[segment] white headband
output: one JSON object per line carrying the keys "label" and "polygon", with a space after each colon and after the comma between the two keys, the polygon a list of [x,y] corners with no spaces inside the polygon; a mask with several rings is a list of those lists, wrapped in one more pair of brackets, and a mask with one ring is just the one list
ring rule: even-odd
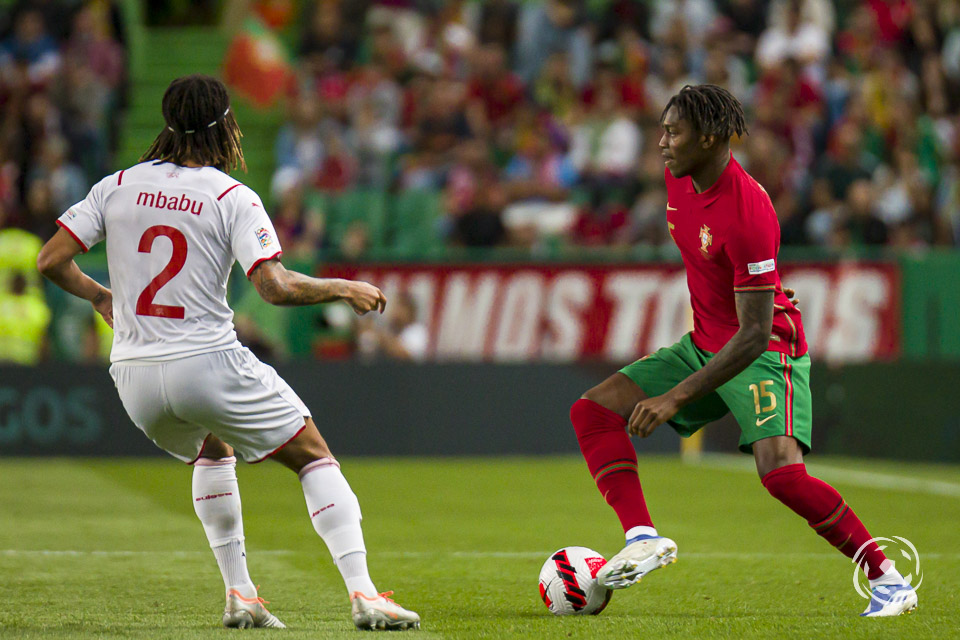
{"label": "white headband", "polygon": [[[206,128],[210,128],[216,125],[219,119],[213,121],[206,126]],[[186,130],[182,133],[187,134],[192,134],[196,132],[195,128],[190,130]],[[221,117],[225,117],[230,111],[230,107],[228,107],[224,112]],[[174,129],[168,125],[167,128],[170,131],[176,133]]]}

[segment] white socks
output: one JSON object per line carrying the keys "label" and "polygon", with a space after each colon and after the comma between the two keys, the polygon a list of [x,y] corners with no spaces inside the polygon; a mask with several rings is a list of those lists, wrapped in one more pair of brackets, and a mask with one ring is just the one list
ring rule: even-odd
{"label": "white socks", "polygon": [[[899,585],[904,584],[907,582],[897,570],[893,562],[888,559],[886,562],[881,564],[881,568],[884,569],[884,574],[873,580],[869,580],[870,589],[872,589],[878,586],[887,585]],[[883,567],[886,563],[886,568]]]}
{"label": "white socks", "polygon": [[359,591],[370,598],[377,596],[377,591],[370,578],[368,571],[365,552],[353,552],[342,557],[335,562],[342,576],[349,594]]}
{"label": "white socks", "polygon": [[232,540],[226,544],[212,548],[214,555],[221,570],[227,592],[233,588],[246,598],[256,598],[257,591],[248,573],[244,544],[242,540]]}
{"label": "white socks", "polygon": [[229,457],[218,460],[200,458],[194,465],[192,488],[195,512],[203,525],[207,537],[221,572],[227,592],[235,588],[246,598],[256,597],[256,588],[249,577],[246,562],[240,497],[236,474],[236,457]]}
{"label": "white socks", "polygon": [[635,526],[625,532],[625,537],[628,541],[635,537],[642,535],[656,537],[659,535],[654,527],[644,526]]}
{"label": "white socks", "polygon": [[340,470],[338,462],[332,458],[324,458],[306,465],[299,474],[310,518],[315,530],[325,542],[344,580],[348,593],[359,591],[370,597],[377,596],[377,591],[369,576],[366,564],[366,554],[361,526],[361,514],[358,500]]}
{"label": "white socks", "polygon": [[[299,473],[311,522],[327,546],[345,583],[348,593],[360,592],[374,598],[377,591],[369,576],[361,524],[361,514],[358,500],[341,472],[337,460],[325,458],[305,466]],[[236,589],[246,598],[256,598],[256,588],[250,578],[246,562],[240,497],[236,474],[236,458],[230,457],[219,460],[201,458],[194,464],[193,481],[194,508],[202,524],[222,574],[226,590]]]}

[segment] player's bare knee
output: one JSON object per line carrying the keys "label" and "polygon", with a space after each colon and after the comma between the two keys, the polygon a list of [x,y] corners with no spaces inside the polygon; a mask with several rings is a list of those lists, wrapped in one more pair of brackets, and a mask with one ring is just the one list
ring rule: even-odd
{"label": "player's bare knee", "polygon": [[598,400],[598,396],[601,395],[597,392],[598,387],[593,387],[581,395],[580,399],[588,400],[599,404]]}
{"label": "player's bare knee", "polygon": [[626,418],[631,414],[636,404],[647,397],[641,388],[629,378],[621,373],[617,373],[582,394],[581,398],[595,403]]}
{"label": "player's bare knee", "polygon": [[233,448],[228,444],[213,434],[210,434],[205,441],[203,447],[200,457],[210,459],[217,460],[233,456],[234,452]]}
{"label": "player's bare knee", "polygon": [[301,444],[306,451],[318,459],[328,457],[332,458],[333,456],[328,446],[311,418],[307,417],[305,420],[305,428],[301,435],[302,439]]}
{"label": "player's bare knee", "polygon": [[284,447],[273,455],[273,459],[294,471],[298,473],[307,465],[318,460],[326,458],[333,458],[331,451],[317,429],[315,424],[309,416],[305,421],[305,426],[298,436],[293,439]]}
{"label": "player's bare knee", "polygon": [[617,392],[611,386],[609,379],[591,388],[584,393],[581,398],[595,403],[612,410],[617,410],[609,405],[615,404]]}
{"label": "player's bare knee", "polygon": [[803,456],[800,447],[795,438],[788,436],[775,436],[759,440],[753,444],[754,455],[758,474],[761,479],[773,470],[793,464],[803,463]]}

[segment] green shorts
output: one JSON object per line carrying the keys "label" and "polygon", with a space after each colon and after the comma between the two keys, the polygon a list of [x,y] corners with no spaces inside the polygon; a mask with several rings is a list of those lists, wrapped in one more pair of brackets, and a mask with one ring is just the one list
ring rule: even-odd
{"label": "green shorts", "polygon": [[[765,438],[783,435],[792,436],[799,442],[804,454],[810,451],[812,424],[812,403],[809,385],[810,357],[805,354],[797,359],[775,351],[767,351],[743,371],[708,395],[681,408],[669,423],[682,437],[688,437],[704,426],[732,412],[741,428],[739,447],[744,453],[752,453],[752,443]],[[634,382],[650,397],[664,394],[690,375],[704,366],[715,355],[695,347],[689,332],[676,344],[663,348],[619,370]]]}

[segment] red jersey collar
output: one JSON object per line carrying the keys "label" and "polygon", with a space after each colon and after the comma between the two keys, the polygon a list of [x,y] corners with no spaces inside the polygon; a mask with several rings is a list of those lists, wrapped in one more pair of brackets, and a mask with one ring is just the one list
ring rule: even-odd
{"label": "red jersey collar", "polygon": [[708,206],[714,202],[726,189],[727,185],[731,182],[733,174],[742,169],[735,159],[731,151],[728,163],[719,177],[708,189],[701,193],[697,193],[691,177],[687,175],[686,182],[686,193],[697,202],[703,206]]}

